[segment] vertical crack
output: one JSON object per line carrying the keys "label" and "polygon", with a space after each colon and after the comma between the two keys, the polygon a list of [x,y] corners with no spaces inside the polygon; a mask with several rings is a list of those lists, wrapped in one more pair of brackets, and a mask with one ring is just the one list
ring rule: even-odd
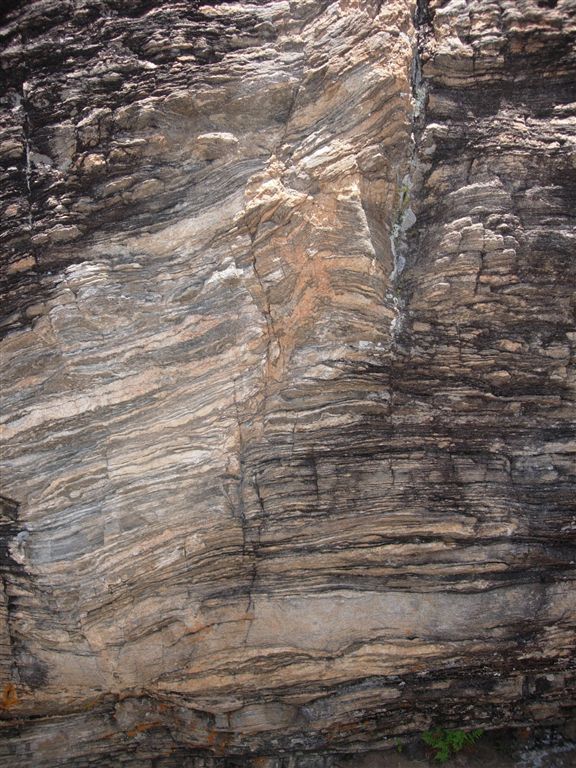
{"label": "vertical crack", "polygon": [[266,512],[265,511],[264,500],[261,494],[260,483],[256,471],[251,478],[259,509],[256,524],[252,529],[251,544],[251,552],[252,560],[250,580],[248,587],[248,601],[246,611],[248,623],[244,640],[245,647],[248,642],[249,636],[254,620],[254,591],[259,577],[258,568],[258,561],[262,531],[265,521]]}
{"label": "vertical crack", "polygon": [[[271,305],[268,293],[258,268],[255,244],[254,243],[256,235],[252,239],[252,266],[253,272],[261,292],[263,305],[261,310],[263,314],[266,323],[267,331],[266,359],[267,365],[267,375],[274,362],[272,356],[272,344],[276,342],[279,354],[281,349],[279,339],[274,324]],[[267,388],[267,380],[264,387]]]}
{"label": "vertical crack", "polygon": [[[242,543],[242,560],[246,563],[247,577],[247,601],[245,611],[245,619],[247,623],[243,643],[246,647],[254,619],[254,592],[258,578],[258,560],[261,535],[266,513],[258,476],[255,470],[251,478],[247,478],[246,455],[246,447],[236,389],[236,381],[234,381],[234,405],[239,437],[239,467],[237,515],[241,527]],[[249,487],[253,489],[258,507],[255,525],[252,517],[252,523],[247,513],[245,495]],[[232,501],[226,492],[227,497],[232,505]]]}
{"label": "vertical crack", "polygon": [[30,119],[26,103],[26,98],[23,85],[23,90],[20,104],[23,111],[23,126],[25,153],[25,180],[27,192],[28,212],[28,224],[31,231],[33,226],[32,209],[32,188],[31,184],[32,170],[31,147],[31,128]]}
{"label": "vertical crack", "polygon": [[419,163],[418,148],[418,140],[423,128],[427,95],[427,87],[423,78],[421,57],[429,22],[429,12],[427,0],[418,0],[413,20],[416,38],[413,50],[411,73],[412,112],[409,155],[407,163],[407,171],[402,179],[399,197],[399,205],[395,222],[392,227],[390,237],[390,244],[393,266],[390,276],[389,296],[394,314],[390,327],[392,347],[396,347],[399,343],[406,320],[406,310],[407,298],[403,294],[403,282],[402,275],[409,257],[409,231],[416,223],[417,219],[411,205],[411,200],[416,184]]}

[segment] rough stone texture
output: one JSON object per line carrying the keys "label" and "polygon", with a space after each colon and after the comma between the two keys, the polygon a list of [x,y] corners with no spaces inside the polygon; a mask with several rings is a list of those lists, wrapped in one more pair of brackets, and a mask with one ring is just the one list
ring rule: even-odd
{"label": "rough stone texture", "polygon": [[2,759],[12,766],[212,766],[216,756],[371,750],[438,723],[460,727],[560,721],[575,703],[575,593],[574,268],[576,180],[576,4],[571,0],[454,0],[416,4],[410,0],[256,0],[246,3],[139,0],[37,0],[8,4],[0,34],[4,83],[0,135],[4,318],[1,354],[3,393],[0,644]]}

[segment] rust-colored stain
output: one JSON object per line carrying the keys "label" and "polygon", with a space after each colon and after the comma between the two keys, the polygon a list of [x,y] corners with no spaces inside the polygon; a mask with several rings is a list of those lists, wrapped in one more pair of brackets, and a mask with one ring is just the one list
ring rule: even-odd
{"label": "rust-colored stain", "polygon": [[3,709],[8,710],[18,705],[19,701],[15,685],[10,682],[5,684],[4,684],[0,700],[0,708]]}
{"label": "rust-colored stain", "polygon": [[232,739],[232,734],[228,732],[217,731],[209,728],[207,738],[207,744],[214,752],[214,754],[219,755],[224,754]]}
{"label": "rust-colored stain", "polygon": [[130,737],[134,737],[138,734],[163,725],[162,721],[150,721],[152,722],[137,723],[135,727],[127,731],[127,735]]}
{"label": "rust-colored stain", "polygon": [[267,768],[265,767],[269,764],[268,761],[268,757],[264,756],[261,756],[254,758],[253,764],[255,768]]}

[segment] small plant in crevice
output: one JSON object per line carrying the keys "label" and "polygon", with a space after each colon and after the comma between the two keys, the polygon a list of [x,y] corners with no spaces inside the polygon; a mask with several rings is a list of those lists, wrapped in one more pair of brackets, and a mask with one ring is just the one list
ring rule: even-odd
{"label": "small plant in crevice", "polygon": [[410,185],[407,183],[403,183],[400,193],[400,216],[405,210],[408,206],[410,201]]}
{"label": "small plant in crevice", "polygon": [[454,730],[450,730],[442,728],[438,728],[423,733],[421,737],[424,742],[434,750],[434,760],[439,763],[445,763],[452,757],[461,751],[464,747],[474,745],[480,738],[484,732],[481,728],[469,731],[465,731],[458,729]]}

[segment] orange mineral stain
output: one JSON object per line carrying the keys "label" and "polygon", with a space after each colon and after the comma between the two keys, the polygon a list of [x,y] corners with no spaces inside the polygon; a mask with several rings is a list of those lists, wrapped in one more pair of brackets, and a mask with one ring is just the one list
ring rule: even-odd
{"label": "orange mineral stain", "polygon": [[15,685],[10,682],[5,684],[4,684],[1,696],[0,703],[0,709],[8,710],[18,705],[19,701]]}

